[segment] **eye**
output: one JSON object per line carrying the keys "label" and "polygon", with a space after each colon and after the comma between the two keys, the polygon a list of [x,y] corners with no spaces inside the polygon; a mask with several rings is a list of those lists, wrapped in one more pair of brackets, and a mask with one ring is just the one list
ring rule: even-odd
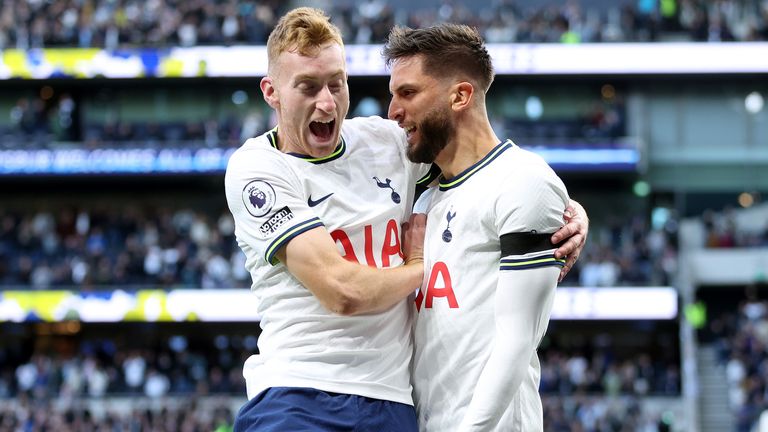
{"label": "eye", "polygon": [[306,81],[305,81],[298,83],[297,88],[301,91],[307,93],[311,93],[316,91],[317,87],[318,86],[314,83]]}
{"label": "eye", "polygon": [[344,86],[344,85],[342,81],[335,81],[330,83],[329,84],[329,89],[334,92],[337,92],[342,90]]}

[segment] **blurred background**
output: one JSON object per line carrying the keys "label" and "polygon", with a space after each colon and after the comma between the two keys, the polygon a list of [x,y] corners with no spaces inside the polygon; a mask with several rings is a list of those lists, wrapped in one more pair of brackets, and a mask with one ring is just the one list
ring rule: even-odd
{"label": "blurred background", "polygon": [[257,87],[266,69],[265,39],[281,14],[297,5],[323,7],[343,31],[347,49],[351,103],[350,115],[386,115],[389,79],[379,54],[391,25],[426,26],[443,20],[475,25],[487,40],[498,73],[487,101],[496,133],[544,156],[566,182],[571,196],[584,204],[591,218],[589,245],[558,291],[549,331],[539,350],[546,431],[768,431],[768,302],[768,109],[768,0],[574,0],[570,1],[452,0],[419,1],[389,0],[290,2],[267,0],[1,0],[0,5],[0,427],[0,431],[229,431],[235,411],[246,401],[241,366],[257,348],[259,317],[224,196],[223,176],[229,154],[246,140],[271,128],[275,122]]}

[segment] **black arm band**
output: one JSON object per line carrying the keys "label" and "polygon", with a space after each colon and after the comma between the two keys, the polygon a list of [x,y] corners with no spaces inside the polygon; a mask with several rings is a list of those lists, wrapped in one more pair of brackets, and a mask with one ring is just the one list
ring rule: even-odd
{"label": "black arm band", "polygon": [[522,233],[517,232],[515,233],[509,233],[501,235],[500,239],[501,251],[501,256],[518,255],[548,250],[561,246],[566,241],[563,241],[558,244],[552,244],[551,239],[552,233],[532,233],[534,232]]}

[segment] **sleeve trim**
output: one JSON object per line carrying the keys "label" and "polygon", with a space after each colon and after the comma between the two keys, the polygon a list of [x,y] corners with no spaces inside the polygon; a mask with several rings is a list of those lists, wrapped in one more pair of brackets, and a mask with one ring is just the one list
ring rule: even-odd
{"label": "sleeve trim", "polygon": [[549,252],[544,255],[539,255],[523,258],[503,258],[500,262],[500,270],[504,271],[519,270],[524,270],[528,269],[555,266],[563,267],[566,263],[564,258],[559,259],[554,256],[554,252]]}
{"label": "sleeve trim", "polygon": [[266,251],[265,258],[268,263],[272,265],[277,265],[278,261],[275,255],[277,251],[295,237],[311,229],[325,225],[316,217],[300,223],[287,230],[269,245]]}

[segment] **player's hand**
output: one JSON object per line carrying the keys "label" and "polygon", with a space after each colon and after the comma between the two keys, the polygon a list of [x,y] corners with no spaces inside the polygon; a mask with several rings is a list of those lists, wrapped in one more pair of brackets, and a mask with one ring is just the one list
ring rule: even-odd
{"label": "player's hand", "polygon": [[421,213],[411,214],[409,221],[402,224],[403,239],[402,244],[402,248],[406,264],[415,263],[423,263],[423,247],[425,234],[426,220],[426,214]]}
{"label": "player's hand", "polygon": [[564,240],[568,240],[554,252],[557,258],[567,257],[566,264],[561,270],[558,282],[561,282],[577,260],[586,242],[589,226],[589,220],[585,210],[576,200],[571,200],[565,211],[563,218],[566,225],[559,229],[551,238],[552,243],[556,244]]}

